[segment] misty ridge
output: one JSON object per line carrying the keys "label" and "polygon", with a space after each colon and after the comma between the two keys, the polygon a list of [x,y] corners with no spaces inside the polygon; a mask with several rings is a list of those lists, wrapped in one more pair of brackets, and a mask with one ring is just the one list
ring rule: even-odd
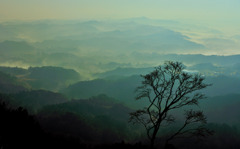
{"label": "misty ridge", "polygon": [[[199,106],[192,106],[172,111],[176,118],[175,123],[168,127],[162,127],[157,139],[155,148],[168,148],[161,142],[180,127],[184,121],[183,111],[188,109],[201,110],[207,117],[207,128],[214,131],[214,134],[203,139],[193,138],[186,138],[173,141],[174,148],[184,149],[189,148],[205,148],[234,149],[240,147],[240,66],[240,55],[212,55],[208,53],[215,53],[219,49],[223,50],[236,49],[240,47],[238,43],[240,39],[236,36],[230,38],[224,37],[220,38],[216,35],[224,35],[221,31],[206,27],[194,26],[183,22],[167,20],[155,20],[142,17],[129,19],[97,21],[98,20],[78,21],[74,20],[68,21],[61,21],[47,20],[27,22],[8,22],[0,23],[0,108],[2,119],[0,134],[0,146],[4,148],[15,148],[19,146],[29,148],[148,148],[148,142],[144,128],[140,125],[129,124],[129,113],[146,106],[148,101],[136,101],[136,88],[140,86],[143,80],[141,76],[151,73],[157,66],[162,65],[167,61],[177,61],[183,64],[187,74],[200,74],[205,78],[205,82],[212,85],[200,91],[207,96],[199,102]],[[202,32],[215,35],[212,39],[201,36]],[[29,140],[40,146],[32,146],[25,141]],[[200,39],[194,38],[200,35]]]}
{"label": "misty ridge", "polygon": [[[182,22],[163,20],[154,20],[142,17],[143,18],[136,18],[111,21],[50,21],[16,22],[11,22],[1,23],[0,28],[1,38],[0,36],[1,65],[8,66],[20,66],[26,68],[30,66],[57,66],[75,69],[86,79],[93,78],[91,74],[107,71],[119,67],[155,67],[167,60],[176,60],[184,62],[189,65],[205,62],[213,63],[215,65],[231,65],[236,63],[237,56],[227,58],[223,61],[221,57],[215,56],[210,56],[194,55],[198,53],[216,53],[220,50],[211,48],[215,46],[228,47],[221,51],[227,51],[231,48],[236,49],[239,38],[236,36],[229,38],[224,36],[224,34],[211,28],[196,26]],[[216,36],[216,40],[200,35],[204,33],[212,34],[210,36]],[[218,39],[218,36],[223,36],[222,40]],[[196,57],[186,56],[190,54]],[[194,39],[197,37],[201,39]],[[220,40],[220,42],[215,41]]]}

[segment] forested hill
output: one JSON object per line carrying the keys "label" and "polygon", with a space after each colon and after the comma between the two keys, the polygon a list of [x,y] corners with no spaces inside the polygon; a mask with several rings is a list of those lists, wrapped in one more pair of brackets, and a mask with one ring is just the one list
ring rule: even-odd
{"label": "forested hill", "polygon": [[[57,91],[69,85],[70,84],[78,81],[82,79],[79,73],[72,69],[66,69],[59,67],[48,66],[44,66],[42,67],[31,67],[27,69],[20,68],[16,67],[0,67],[0,72],[2,72],[6,74],[8,74],[9,77],[16,78],[15,80],[18,80],[18,82],[22,82],[20,84],[28,86],[28,88],[33,89],[44,89],[53,91]],[[10,83],[12,81],[5,81]]]}
{"label": "forested hill", "polygon": [[0,71],[0,93],[16,93],[22,91],[27,90],[19,80],[15,77],[7,74]]}

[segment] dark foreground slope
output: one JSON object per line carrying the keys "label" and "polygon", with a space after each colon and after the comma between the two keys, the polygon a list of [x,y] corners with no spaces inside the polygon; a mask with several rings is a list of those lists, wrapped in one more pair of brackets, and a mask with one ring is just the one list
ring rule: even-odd
{"label": "dark foreground slope", "polygon": [[[19,147],[30,148],[85,148],[89,149],[100,148],[118,149],[125,148],[146,148],[148,143],[146,139],[146,136],[141,126],[135,125],[128,124],[128,114],[131,110],[117,101],[104,95],[101,95],[90,99],[66,101],[67,102],[46,105],[34,116],[28,114],[27,110],[20,108],[12,108],[2,102],[0,107],[1,121],[0,126],[1,124],[1,147],[8,148],[16,148],[16,143]],[[175,140],[171,143],[176,147],[180,149],[194,148],[198,149],[202,148],[211,149],[209,148],[228,149],[236,149],[240,147],[240,136],[239,125],[233,124],[215,123],[211,122],[207,126],[210,130],[216,131],[214,135],[201,140],[197,138],[190,138]],[[180,123],[166,128],[160,132],[170,132],[168,133],[160,133],[161,139],[157,141],[156,147],[161,148],[164,140],[172,131],[178,127]],[[236,105],[240,102],[236,100],[240,96],[232,96],[232,99],[233,104],[227,103],[220,99],[219,103],[222,107],[230,105],[229,112],[232,106]],[[213,108],[216,97],[208,105],[204,111]],[[3,95],[0,98],[5,101],[9,101],[9,96]],[[226,116],[223,115],[221,119],[226,120]],[[134,143],[141,141],[143,143]],[[34,146],[28,142],[34,143]]]}
{"label": "dark foreground slope", "polygon": [[60,132],[62,135],[66,135],[70,134],[76,138],[80,138],[81,142],[96,143],[98,144],[103,143],[108,143],[117,142],[120,140],[128,140],[133,138],[134,134],[133,127],[128,124],[128,115],[132,110],[123,105],[118,103],[112,99],[103,95],[86,100],[74,100],[64,103],[45,107],[38,113],[38,117],[40,122],[44,129],[55,134]]}

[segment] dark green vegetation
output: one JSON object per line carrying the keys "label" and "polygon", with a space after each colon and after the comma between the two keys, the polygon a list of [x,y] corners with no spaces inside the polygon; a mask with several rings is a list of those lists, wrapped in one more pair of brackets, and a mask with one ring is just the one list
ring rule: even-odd
{"label": "dark green vegetation", "polygon": [[[16,144],[23,143],[17,147],[34,148],[26,145],[26,141],[35,143],[38,148],[146,148],[149,143],[146,137],[144,129],[141,125],[133,125],[129,123],[129,113],[146,106],[147,102],[143,100],[138,101],[134,100],[136,96],[136,88],[141,85],[142,79],[139,75],[145,75],[153,71],[155,67],[167,60],[182,62],[187,67],[183,71],[190,74],[201,73],[205,78],[205,83],[213,85],[201,91],[208,97],[198,102],[200,107],[190,107],[173,111],[177,121],[169,128],[162,127],[156,141],[156,148],[163,148],[165,140],[182,126],[184,119],[182,111],[191,109],[196,110],[202,110],[207,117],[208,121],[206,128],[215,131],[214,135],[202,140],[194,137],[174,140],[169,148],[174,146],[179,149],[194,148],[199,149],[206,148],[233,149],[240,148],[240,78],[240,55],[231,55],[227,56],[194,54],[197,52],[209,54],[210,50],[208,46],[220,40],[222,47],[228,45],[226,40],[208,39],[200,39],[208,37],[201,37],[197,40],[191,39],[188,33],[192,29],[178,22],[163,20],[153,20],[145,18],[135,18],[130,20],[112,21],[59,21],[9,22],[0,24],[0,75],[1,117],[0,148],[16,148]],[[207,28],[200,29],[196,27],[199,32],[203,31],[215,36],[217,31]],[[232,43],[239,41],[237,37],[231,37]]]}
{"label": "dark green vegetation", "polygon": [[54,133],[59,133],[63,135],[68,134],[80,139],[81,142],[94,143],[110,143],[117,142],[120,140],[130,140],[134,138],[137,133],[132,130],[134,127],[128,125],[128,113],[132,111],[131,109],[118,103],[115,100],[103,95],[95,97],[88,100],[72,100],[72,101],[56,105],[47,106],[40,111],[39,110],[38,116],[40,119],[41,124],[45,130]]}
{"label": "dark green vegetation", "polygon": [[21,85],[20,81],[18,81],[16,77],[12,76],[9,75],[2,72],[0,72],[0,92],[7,93],[14,93],[26,90],[26,88]]}
{"label": "dark green vegetation", "polygon": [[[136,87],[140,85],[142,78],[134,73],[147,74],[152,68],[145,69],[127,68],[128,72],[124,69],[117,69],[118,73],[125,77],[114,75],[114,71],[108,72],[105,78],[88,81],[81,81],[64,88],[56,89],[61,93],[47,91],[49,82],[56,86],[55,82],[60,85],[62,79],[65,83],[73,77],[78,75],[74,71],[57,67],[41,67],[25,69],[6,67],[1,67],[1,101],[7,102],[12,113],[21,113],[22,110],[28,118],[26,110],[17,108],[20,106],[27,109],[31,115],[34,115],[34,120],[26,121],[27,125],[33,125],[35,130],[28,130],[32,132],[38,131],[31,139],[35,141],[44,136],[47,143],[52,142],[52,146],[62,146],[72,144],[72,147],[92,148],[88,144],[101,148],[123,147],[121,148],[139,148],[144,147],[143,144],[149,144],[145,137],[145,133],[143,128],[139,125],[132,125],[128,123],[129,113],[146,105],[146,102],[138,102],[134,100],[136,95],[134,92]],[[186,148],[190,147],[199,148],[236,148],[240,146],[239,136],[240,138],[240,121],[239,117],[240,95],[238,91],[239,81],[236,74],[223,73],[206,77],[206,82],[214,84],[203,92],[207,94],[208,99],[200,101],[199,105],[206,115],[208,119],[207,129],[215,131],[214,135],[200,141],[196,138],[176,140],[172,142],[177,148]],[[181,126],[183,119],[180,115],[180,111],[176,111],[176,124],[172,125],[171,129],[161,128],[161,140],[156,140],[156,147],[164,146],[162,141],[166,138]],[[3,119],[7,123],[2,126],[9,128],[3,131],[13,134],[17,133],[21,136],[22,132],[12,129],[15,125],[19,125],[16,129],[20,128],[21,124],[16,121],[14,126],[8,125],[11,121]],[[44,85],[44,78],[49,74],[53,73],[52,79],[46,79],[46,86],[39,87],[32,83],[30,77],[36,82],[42,82]],[[6,146],[9,142],[14,142],[14,138],[9,138],[5,135],[1,136],[8,139],[2,145]],[[123,140],[131,144],[122,143],[112,145]],[[197,64],[193,70],[198,70]],[[134,144],[141,140],[142,143]],[[28,140],[30,134],[26,134]],[[35,90],[40,88],[46,90]],[[55,144],[60,141],[62,144]],[[33,73],[36,68],[37,73]],[[234,85],[234,89],[229,88]],[[208,67],[206,69],[214,69]],[[2,107],[6,106],[2,103]],[[236,73],[239,70],[235,69]],[[107,144],[103,146],[100,144]]]}
{"label": "dark green vegetation", "polygon": [[[7,83],[10,85],[17,85],[17,83],[22,82],[22,83],[25,88],[32,89],[44,89],[54,91],[56,91],[63,88],[72,83],[80,80],[81,78],[79,74],[75,71],[71,69],[65,69],[60,67],[44,66],[42,67],[31,67],[27,69],[17,68],[18,67],[13,68],[9,67],[0,67],[1,77],[0,83]],[[1,89],[0,92],[2,92]]]}

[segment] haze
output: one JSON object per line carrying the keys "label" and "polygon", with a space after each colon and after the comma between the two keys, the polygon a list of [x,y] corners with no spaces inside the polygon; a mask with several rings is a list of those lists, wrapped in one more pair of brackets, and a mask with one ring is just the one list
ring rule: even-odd
{"label": "haze", "polygon": [[[104,148],[141,148],[149,144],[145,129],[148,122],[153,122],[149,128],[158,128],[157,123],[165,119],[167,123],[162,123],[157,138],[156,148],[184,148],[227,149],[233,149],[240,148],[240,93],[240,0],[47,0],[0,0],[0,133],[0,148],[55,148],[62,149],[83,148],[87,149]],[[190,109],[203,111],[209,121],[206,123],[201,111],[196,113],[203,122],[205,127],[215,132],[212,136],[201,139],[192,137],[169,142],[168,138],[178,133],[183,134],[197,126],[199,131],[190,132],[192,136],[199,133],[202,137],[203,125],[193,124],[189,128],[183,129],[191,119],[184,120],[183,112]],[[142,127],[138,125],[129,124],[129,114],[136,110],[141,113],[153,113]],[[194,95],[192,101],[188,102],[188,93]],[[150,104],[157,107],[152,109],[144,108]],[[200,85],[202,80],[211,86]],[[165,66],[153,71],[158,66],[165,63]],[[136,96],[147,97],[136,101]],[[145,116],[137,120],[144,122]],[[191,113],[184,116],[192,118]],[[156,109],[163,110],[163,113],[155,110]],[[198,106],[188,105],[198,103]],[[170,113],[169,109],[176,109]],[[174,107],[183,107],[178,110]],[[202,96],[204,100],[198,101]],[[175,104],[181,99],[181,103]],[[161,119],[157,119],[160,113]],[[167,102],[161,104],[162,100]]]}

